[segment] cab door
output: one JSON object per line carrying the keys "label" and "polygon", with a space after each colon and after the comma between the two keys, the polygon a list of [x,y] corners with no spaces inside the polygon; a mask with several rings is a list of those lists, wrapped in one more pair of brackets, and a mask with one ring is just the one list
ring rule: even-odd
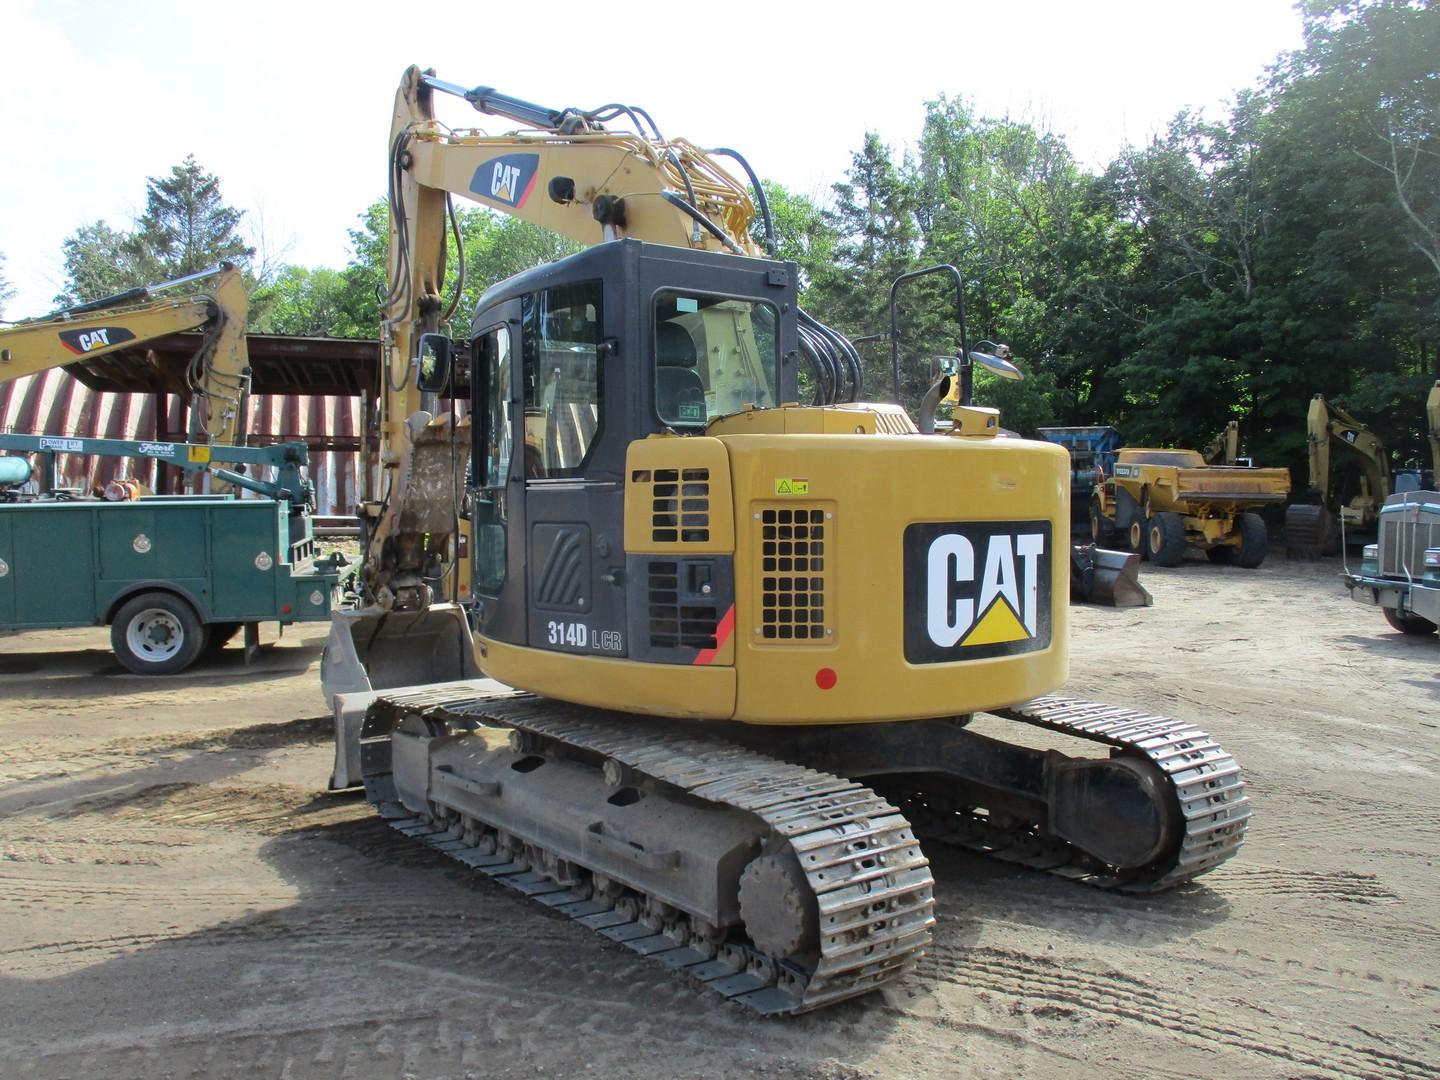
{"label": "cab door", "polygon": [[471,477],[473,548],[471,567],[476,629],[484,636],[516,644],[526,644],[526,584],[524,460],[523,425],[519,352],[520,301],[503,302],[476,319],[481,328],[472,339],[472,452]]}

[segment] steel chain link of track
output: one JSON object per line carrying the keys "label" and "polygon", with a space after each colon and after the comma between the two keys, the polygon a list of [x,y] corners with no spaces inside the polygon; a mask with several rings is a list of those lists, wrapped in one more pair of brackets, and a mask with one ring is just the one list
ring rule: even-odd
{"label": "steel chain link of track", "polygon": [[[862,993],[897,978],[912,966],[928,943],[933,917],[933,881],[909,823],[894,807],[861,785],[712,740],[654,730],[627,719],[624,729],[592,720],[594,711],[529,697],[457,697],[453,688],[388,696],[379,703],[401,716],[414,713],[463,724],[511,727],[621,761],[635,771],[703,798],[753,812],[789,843],[816,894],[822,919],[821,961],[811,974],[738,943],[703,952],[681,926],[665,926],[642,914],[632,919],[615,910],[613,901],[579,895],[505,854],[481,854],[460,828],[424,821],[397,803],[392,786],[366,778],[366,792],[392,826],[640,953],[697,978],[716,991],[767,1015],[801,1012]],[[1029,825],[999,826],[958,803],[937,814],[932,806],[915,808],[927,818],[924,831],[947,843],[1100,887],[1131,892],[1162,892],[1217,867],[1240,849],[1251,812],[1238,765],[1211,737],[1186,722],[1116,706],[1047,695],[1011,708],[988,710],[995,716],[1141,754],[1159,768],[1172,783],[1184,831],[1165,863],[1139,878],[1108,870],[1065,842],[1036,837]]]}
{"label": "steel chain link of track", "polygon": [[927,794],[929,806],[902,804],[921,836],[1103,888],[1136,893],[1164,892],[1213,869],[1233,856],[1241,845],[1252,812],[1240,768],[1231,755],[1202,730],[1186,722],[1127,708],[1047,695],[1011,708],[987,710],[992,715],[1109,746],[1147,758],[1167,776],[1176,798],[1182,831],[1178,843],[1163,861],[1138,874],[1113,871],[1062,840],[1035,836],[1028,824],[998,825],[959,802],[938,808]]}
{"label": "steel chain link of track", "polygon": [[624,915],[613,900],[577,894],[507,854],[483,854],[463,840],[463,825],[426,822],[393,801],[393,790],[367,779],[367,793],[397,830],[421,840],[617,942],[704,982],[712,989],[763,1014],[798,1013],[861,994],[904,975],[924,953],[933,925],[933,878],[909,823],[896,809],[867,788],[843,778],[781,762],[716,739],[665,732],[629,717],[622,724],[596,721],[594,710],[528,697],[445,698],[429,691],[383,698],[398,716],[417,713],[433,720],[508,727],[623,763],[628,769],[705,800],[746,811],[762,821],[795,854],[816,899],[819,919],[820,958],[811,971],[763,954],[746,942],[707,949],[688,929],[683,915],[667,925],[640,903]]}

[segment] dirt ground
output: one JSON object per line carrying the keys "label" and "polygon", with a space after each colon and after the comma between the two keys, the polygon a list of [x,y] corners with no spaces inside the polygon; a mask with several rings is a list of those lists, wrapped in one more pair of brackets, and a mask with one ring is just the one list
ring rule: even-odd
{"label": "dirt ground", "polygon": [[916,973],[888,991],[796,1019],[765,1021],[384,827],[357,798],[323,794],[331,752],[316,674],[324,629],[288,635],[249,670],[235,647],[183,677],[159,682],[125,674],[108,654],[104,630],[0,637],[0,1074],[9,1077],[851,1077],[1064,1076],[1404,1077],[1440,1074],[1440,706],[1440,640],[1404,638],[1342,592],[1335,562],[1303,567],[1276,559],[1256,573],[1193,563],[1144,573],[1157,602],[1153,609],[1073,608],[1072,693],[1194,719],[1222,741],[1244,765],[1256,812],[1245,848],[1228,866],[1171,895],[1131,899],[945,850],[931,851],[939,901],[935,943]]}

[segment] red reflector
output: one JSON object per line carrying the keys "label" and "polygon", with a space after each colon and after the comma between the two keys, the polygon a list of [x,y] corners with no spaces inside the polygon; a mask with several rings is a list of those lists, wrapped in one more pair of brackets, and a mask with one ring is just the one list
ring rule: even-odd
{"label": "red reflector", "polygon": [[281,606],[281,614],[290,614],[292,609],[289,604],[285,604]]}
{"label": "red reflector", "polygon": [[837,674],[833,669],[827,668],[823,668],[816,672],[815,681],[817,686],[823,690],[828,690],[834,687],[837,681]]}

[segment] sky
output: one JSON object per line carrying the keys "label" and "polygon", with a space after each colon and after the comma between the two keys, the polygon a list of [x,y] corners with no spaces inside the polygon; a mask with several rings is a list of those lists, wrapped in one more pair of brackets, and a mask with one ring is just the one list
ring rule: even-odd
{"label": "sky", "polygon": [[[871,129],[900,151],[918,139],[926,101],[944,95],[969,101],[980,114],[1024,120],[1062,135],[1083,165],[1101,169],[1127,144],[1144,145],[1183,107],[1219,117],[1235,93],[1255,84],[1279,53],[1301,45],[1300,20],[1290,0],[890,0],[877,4],[732,0],[726,4],[533,2],[470,3],[297,0],[186,0],[0,0],[4,53],[0,124],[8,149],[0,163],[0,270],[16,292],[3,311],[9,320],[45,314],[64,283],[61,241],[96,219],[127,230],[145,206],[145,177],[165,175],[188,154],[220,179],[224,200],[245,212],[246,238],[270,261],[342,268],[350,257],[348,230],[385,188],[386,144],[395,89],[407,65],[420,64],[451,83],[487,86],[542,105],[590,107],[616,101],[646,107],[667,136],[740,150],[760,175],[823,201]],[[513,126],[437,96],[442,121],[499,134]]]}

